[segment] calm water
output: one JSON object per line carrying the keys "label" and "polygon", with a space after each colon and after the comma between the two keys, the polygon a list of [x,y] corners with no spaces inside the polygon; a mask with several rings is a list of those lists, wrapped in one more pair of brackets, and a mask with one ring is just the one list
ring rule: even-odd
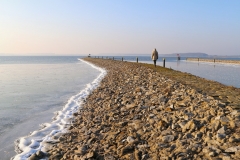
{"label": "calm water", "polygon": [[[170,68],[184,72],[190,73],[197,76],[211,80],[217,81],[221,83],[229,86],[233,86],[239,88],[240,88],[240,77],[239,79],[240,71],[240,65],[238,64],[222,64],[218,63],[200,62],[196,62],[186,61],[186,57],[181,59],[183,60],[177,61],[175,57],[160,57],[159,58],[156,65],[163,66],[163,62],[162,59],[165,58],[166,61],[165,66],[168,68]],[[139,56],[138,59],[140,63],[149,63],[153,64],[153,63],[150,57],[143,56]],[[125,55],[124,60],[128,61],[132,61],[136,62],[136,56],[126,56]],[[235,60],[240,60],[240,58],[230,58],[228,59]],[[114,58],[120,61],[122,57],[116,57]]]}
{"label": "calm water", "polygon": [[79,57],[0,57],[0,159],[9,159],[15,155],[14,148],[14,141],[20,137],[28,135],[30,132],[40,129],[40,123],[51,122],[55,112],[60,111],[72,96],[75,95],[85,88],[87,84],[93,81],[100,73],[100,71],[83,62],[78,60]]}

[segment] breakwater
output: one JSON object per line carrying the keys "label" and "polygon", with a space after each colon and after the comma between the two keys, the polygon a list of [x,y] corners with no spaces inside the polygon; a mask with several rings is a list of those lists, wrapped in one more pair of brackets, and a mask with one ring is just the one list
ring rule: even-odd
{"label": "breakwater", "polygon": [[188,58],[185,60],[190,61],[206,62],[219,63],[226,63],[239,64],[240,66],[240,60],[230,60],[216,59],[212,59],[198,58]]}
{"label": "breakwater", "polygon": [[[67,133],[61,136],[56,136],[52,137],[53,141],[48,144],[48,149],[49,159],[134,159],[138,160],[145,159],[238,159],[240,155],[240,131],[239,127],[240,113],[237,103],[239,90],[233,87],[229,87],[191,75],[157,66],[156,68],[149,64],[143,64],[110,60],[90,58],[84,59],[107,70],[107,74],[100,84],[98,88],[92,92],[81,109],[73,115],[75,116]],[[212,89],[209,96],[207,89],[204,85]],[[228,96],[234,98],[228,100]]]}

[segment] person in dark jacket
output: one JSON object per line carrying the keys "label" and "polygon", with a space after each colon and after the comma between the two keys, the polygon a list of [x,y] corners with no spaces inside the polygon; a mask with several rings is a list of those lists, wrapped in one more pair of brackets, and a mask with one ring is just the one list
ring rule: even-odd
{"label": "person in dark jacket", "polygon": [[158,58],[158,53],[156,49],[157,48],[155,48],[152,53],[152,56],[151,57],[154,63],[154,64],[156,68],[156,62]]}

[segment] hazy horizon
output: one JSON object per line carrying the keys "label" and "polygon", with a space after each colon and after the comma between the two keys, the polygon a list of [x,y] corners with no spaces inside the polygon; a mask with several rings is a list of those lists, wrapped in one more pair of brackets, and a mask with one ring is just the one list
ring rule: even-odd
{"label": "hazy horizon", "polygon": [[[17,54],[1,54],[0,52],[0,56],[37,56],[35,57],[40,56],[77,56],[75,57],[80,56],[88,56],[89,54],[44,54],[45,53],[39,54],[23,54],[25,55]],[[139,54],[135,53],[131,54],[125,53],[117,53],[113,54],[109,53],[110,54],[90,54],[93,57],[96,56],[101,56],[99,57],[104,56],[149,56],[152,54],[150,53],[145,53]],[[222,57],[240,57],[240,55],[210,55],[208,54],[209,57],[217,56]],[[167,54],[161,53],[163,54],[159,54],[159,56],[164,55],[164,56],[169,55],[169,57],[175,56],[173,55],[176,54],[177,57],[177,54],[180,54],[181,57],[181,54],[185,54],[186,53],[171,53]],[[191,52],[189,53],[194,53],[192,52]],[[182,56],[185,57],[185,55]]]}
{"label": "hazy horizon", "polygon": [[149,1],[141,0],[134,0],[130,1],[124,0],[119,1],[115,0],[103,0],[99,1],[89,0],[88,1],[78,0],[67,1],[61,0],[53,0],[49,1],[45,0],[38,1],[24,0],[20,1],[10,0],[2,0],[0,3],[0,56],[59,56],[66,56],[71,55],[82,56],[90,54],[100,56],[104,53],[106,55],[133,54],[133,55],[146,54],[150,54],[155,47],[160,54],[185,53],[198,52],[205,53],[209,55],[240,55],[240,23],[239,19],[240,15],[240,1],[236,0],[229,1],[221,0],[198,0],[194,1],[186,0],[181,1],[175,0],[168,1],[162,0],[153,0]]}

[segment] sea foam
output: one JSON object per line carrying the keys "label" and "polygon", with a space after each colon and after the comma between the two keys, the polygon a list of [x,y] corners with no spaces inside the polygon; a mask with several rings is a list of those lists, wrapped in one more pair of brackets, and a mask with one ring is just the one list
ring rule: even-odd
{"label": "sea foam", "polygon": [[51,123],[47,123],[41,124],[42,128],[36,131],[33,131],[30,135],[23,137],[22,137],[15,141],[15,145],[16,151],[18,154],[12,158],[10,159],[13,160],[27,160],[30,156],[38,151],[41,151],[46,152],[48,149],[47,143],[50,142],[54,142],[53,136],[58,137],[63,134],[67,132],[67,127],[72,124],[71,123],[71,119],[73,118],[73,113],[77,112],[82,106],[82,105],[87,97],[93,90],[97,88],[101,80],[103,79],[107,72],[103,69],[92,64],[81,59],[77,59],[83,62],[88,64],[101,72],[97,78],[92,82],[86,85],[86,88],[80,91],[78,94],[71,97],[61,111],[58,111],[56,117],[54,117],[54,119]]}

